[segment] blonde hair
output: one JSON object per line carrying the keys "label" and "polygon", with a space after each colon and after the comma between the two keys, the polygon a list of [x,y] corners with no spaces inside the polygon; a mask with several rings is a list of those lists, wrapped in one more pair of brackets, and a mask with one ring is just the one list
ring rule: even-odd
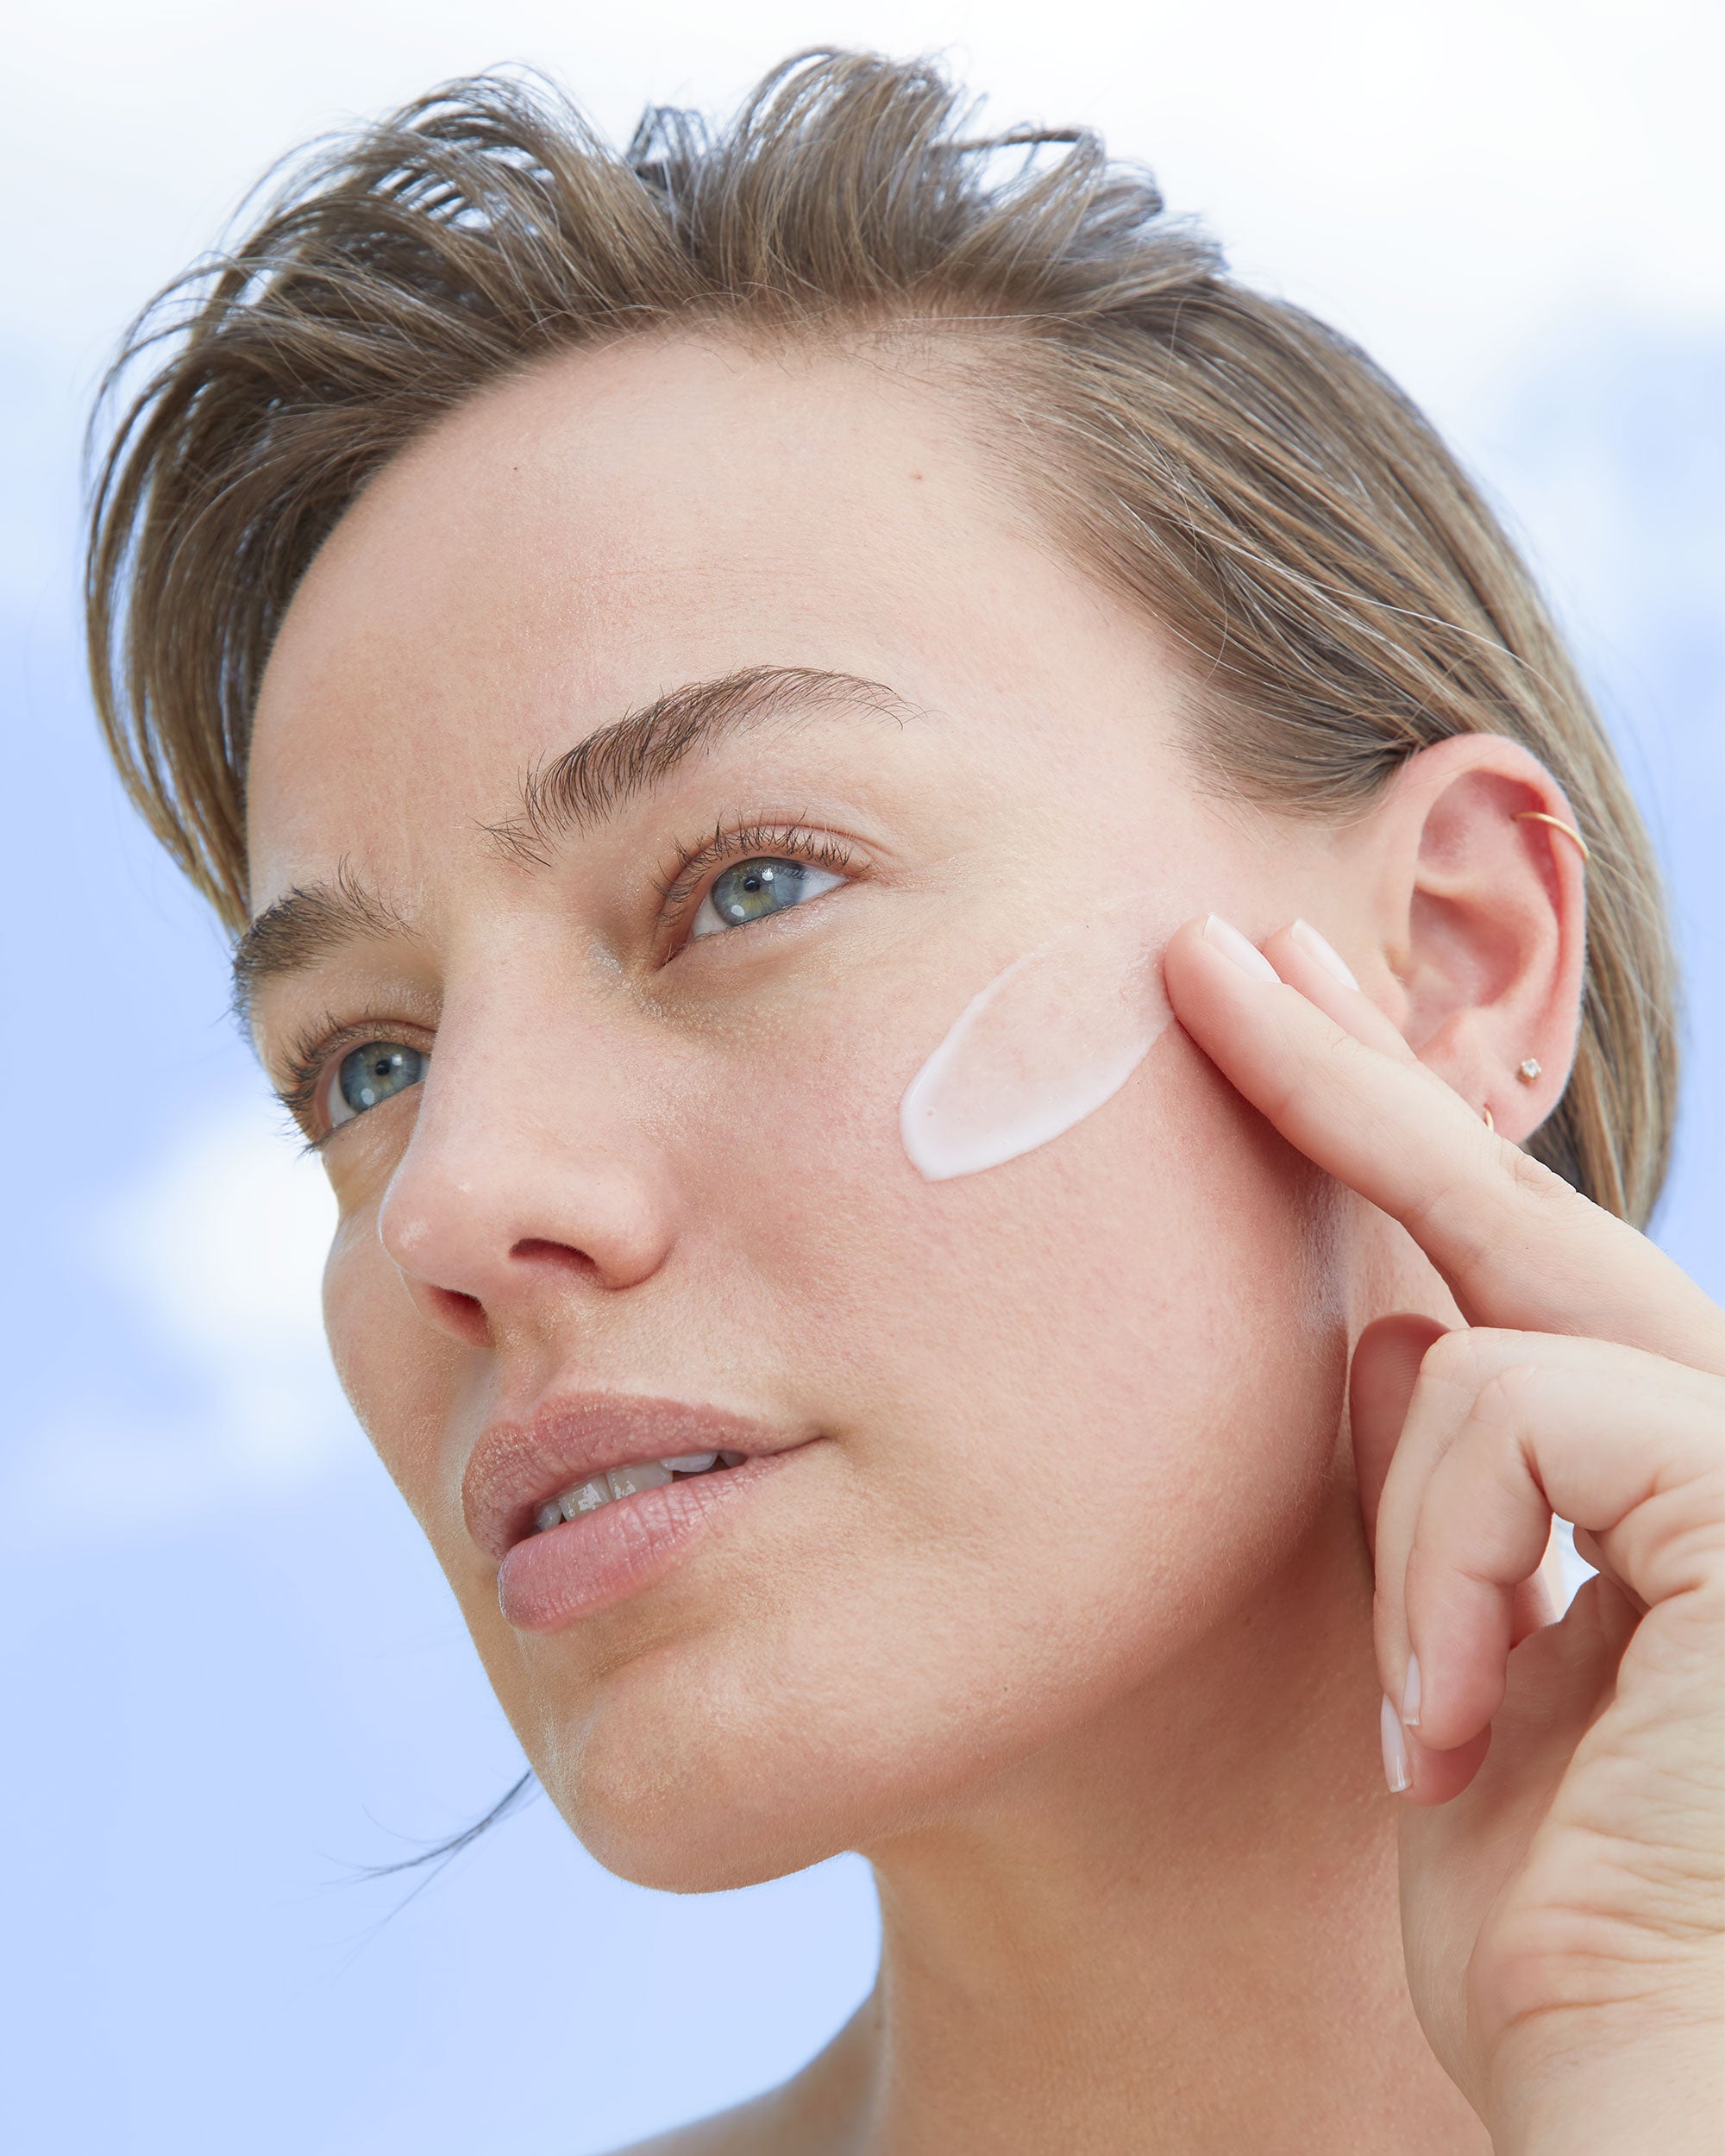
{"label": "blonde hair", "polygon": [[545,85],[492,75],[449,85],[310,159],[233,250],[179,280],[133,329],[110,382],[164,339],[172,348],[119,422],[95,490],[87,577],[90,655],[101,722],[130,793],[173,856],[235,929],[248,918],[243,793],[251,711],[274,633],[311,556],[369,478],[405,445],[480,389],[561,348],[685,324],[770,335],[879,333],[982,340],[983,361],[963,373],[988,438],[1079,562],[1153,614],[1187,649],[1199,690],[1195,749],[1220,781],[1289,812],[1357,812],[1419,748],[1464,731],[1501,733],[1522,743],[1562,784],[1591,849],[1588,951],[1579,1046],[1565,1095],[1528,1149],[1614,1213],[1645,1220],[1666,1167],[1675,1094],[1675,970],[1651,848],[1605,734],[1536,590],[1497,522],[1422,417],[1358,349],[1302,310],[1231,283],[1212,244],[1168,216],[1148,174],[1110,161],[1091,133],[1015,130],[967,140],[967,107],[935,66],[819,52],[784,63],[721,129],[678,110],[650,110],[621,156]]}

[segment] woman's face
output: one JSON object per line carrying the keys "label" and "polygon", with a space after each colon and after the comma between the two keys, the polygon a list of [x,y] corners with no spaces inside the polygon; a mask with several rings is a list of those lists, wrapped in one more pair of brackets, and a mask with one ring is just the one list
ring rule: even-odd
{"label": "woman's face", "polygon": [[[925,1181],[900,1143],[900,1098],[967,1001],[1012,962],[1103,906],[1139,906],[1152,948],[1182,918],[1214,908],[1258,935],[1303,910],[1346,939],[1345,890],[1325,843],[1205,793],[1182,755],[1182,680],[1150,625],[1071,567],[967,436],[961,397],[863,362],[667,340],[564,357],[476,400],[380,473],[313,562],[270,658],[248,788],[254,906],[278,908],[248,944],[258,1034],[276,1081],[296,1087],[341,1203],[325,1296],[335,1357],[354,1406],[441,1559],[495,1687],[542,1781],[593,1852],[627,1877],[673,1886],[738,1884],[923,1823],[1167,1669],[1253,1592],[1310,1525],[1332,1457],[1345,1344],[1346,1238],[1313,1178],[1172,1025],[1111,1100],[1051,1142],[984,1172]],[[722,1463],[535,1532],[541,1507],[610,1467],[718,1451]]]}

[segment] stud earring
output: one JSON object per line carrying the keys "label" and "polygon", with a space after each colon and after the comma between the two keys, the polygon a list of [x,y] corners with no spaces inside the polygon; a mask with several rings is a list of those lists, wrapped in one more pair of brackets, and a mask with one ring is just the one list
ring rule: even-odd
{"label": "stud earring", "polygon": [[1529,1056],[1518,1066],[1517,1075],[1521,1082],[1530,1086],[1535,1082],[1541,1074],[1542,1067],[1538,1059]]}

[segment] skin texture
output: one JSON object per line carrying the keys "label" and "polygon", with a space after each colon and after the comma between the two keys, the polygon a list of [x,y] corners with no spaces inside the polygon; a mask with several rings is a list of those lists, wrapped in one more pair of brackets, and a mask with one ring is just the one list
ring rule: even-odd
{"label": "skin texture", "polygon": [[[473,402],[378,477],[312,564],[277,642],[260,698],[248,796],[255,904],[343,874],[375,895],[375,931],[260,988],[254,1029],[278,1083],[369,1037],[434,1050],[429,1079],[330,1132],[309,1112],[342,1206],[325,1284],[329,1337],[348,1394],[442,1564],[496,1689],[553,1801],[601,1862],[656,1886],[729,1888],[858,1847],[875,1863],[886,1925],[881,1984],[852,2027],[789,2089],[663,2147],[733,2151],[1484,2150],[1504,2106],[1491,2043],[1452,2028],[1468,1945],[1401,1940],[1396,1818],[1378,1763],[1378,1691],[1404,1675],[1405,1618],[1374,1592],[1367,1528],[1426,1342],[1464,1319],[1451,1287],[1340,1146],[1320,1147],[1260,1069],[1294,1023],[1246,995],[1275,996],[1429,1088],[1471,1135],[1489,1100],[1509,1156],[1559,1094],[1575,1036],[1585,901],[1578,865],[1519,810],[1566,811],[1549,776],[1507,741],[1454,741],[1414,759],[1371,814],[1342,830],[1289,822],[1201,790],[1185,757],[1194,699],[1158,635],[1062,558],[969,438],[960,395],[842,355],[762,353],[682,338],[562,357]],[[558,1631],[512,1630],[462,1511],[461,1476],[481,1428],[574,1387],[715,1404],[810,1439],[654,1585]],[[1053,1144],[985,1174],[926,1185],[899,1144],[899,1096],[969,997],[1092,905],[1138,897],[1157,920],[1224,914],[1270,949],[1289,986],[1251,981],[1194,923],[1169,956],[1175,1025],[1111,1102]],[[499,842],[522,775],[671,689],[756,667],[827,669],[888,684],[906,715],[825,703],[731,735],[593,827],[536,850]],[[844,885],[769,920],[691,939],[702,889],[668,915],[662,892],[691,846],[749,824],[809,830],[848,849]],[[1369,1336],[1360,1492],[1345,1402],[1352,1344],[1391,1312],[1426,1328]],[[1317,921],[1360,980],[1354,995],[1284,932],[1296,914]],[[1414,1800],[1450,1793],[1421,1755]]]}

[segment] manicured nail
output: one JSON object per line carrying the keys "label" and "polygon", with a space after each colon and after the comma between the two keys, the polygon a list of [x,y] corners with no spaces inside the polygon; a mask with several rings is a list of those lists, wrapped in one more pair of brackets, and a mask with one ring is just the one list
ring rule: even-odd
{"label": "manicured nail", "polygon": [[1358,991],[1359,984],[1346,963],[1326,938],[1302,918],[1295,920],[1289,931],[1291,937],[1342,985]]}
{"label": "manicured nail", "polygon": [[1238,929],[1220,917],[1212,914],[1207,918],[1203,931],[1204,938],[1239,965],[1243,970],[1258,979],[1272,982],[1280,981],[1274,968],[1258,950]]}
{"label": "manicured nail", "polygon": [[1402,1722],[1408,1728],[1419,1727],[1421,1695],[1421,1682],[1417,1658],[1410,1652],[1401,1713]]}
{"label": "manicured nail", "polygon": [[1406,1791],[1411,1785],[1407,1750],[1402,1727],[1390,1699],[1387,1695],[1383,1696],[1380,1721],[1384,1771],[1389,1793],[1397,1794]]}

